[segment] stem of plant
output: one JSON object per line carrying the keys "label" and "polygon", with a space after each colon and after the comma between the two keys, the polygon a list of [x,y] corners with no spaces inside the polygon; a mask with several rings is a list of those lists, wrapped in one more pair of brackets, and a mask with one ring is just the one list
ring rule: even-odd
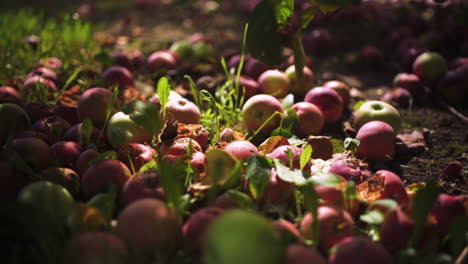
{"label": "stem of plant", "polygon": [[300,86],[303,85],[304,72],[303,71],[305,64],[305,54],[304,49],[302,43],[302,32],[301,28],[298,28],[294,33],[293,38],[293,42],[294,62],[296,78],[296,90],[300,90]]}
{"label": "stem of plant", "polygon": [[246,140],[251,141],[266,125],[267,124],[275,117],[278,115],[283,116],[283,113],[279,112],[275,112],[254,132],[255,133]]}

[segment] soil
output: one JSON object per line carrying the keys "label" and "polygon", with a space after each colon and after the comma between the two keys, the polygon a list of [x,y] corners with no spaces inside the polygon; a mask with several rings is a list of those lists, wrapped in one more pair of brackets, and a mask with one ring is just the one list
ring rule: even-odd
{"label": "soil", "polygon": [[[218,49],[231,48],[240,49],[243,29],[248,17],[237,10],[231,10],[211,14],[205,13],[198,8],[190,5],[190,1],[178,1],[185,4],[175,4],[167,1],[154,7],[140,8],[133,7],[131,1],[96,0],[96,12],[87,18],[97,25],[99,31],[98,35],[114,36],[121,45],[131,47],[139,48],[146,54],[159,49],[167,48],[173,41],[188,38],[192,33],[200,32],[208,35]],[[449,111],[448,107],[435,98],[428,97],[419,100],[409,108],[399,108],[403,122],[401,133],[421,132],[424,146],[411,150],[405,149],[400,141],[397,158],[391,165],[382,166],[398,172],[407,184],[432,181],[436,181],[448,194],[468,194],[468,123]],[[354,88],[354,102],[365,99],[379,99],[390,87],[393,78],[399,70],[393,65],[385,65],[380,68],[355,67],[356,50],[341,49],[326,57],[318,58],[313,57],[313,71],[319,83],[327,80],[338,79],[346,82]],[[439,177],[441,172],[448,163],[453,161],[459,161],[464,167],[461,178],[445,179]],[[66,11],[78,9],[80,1],[71,1],[69,5],[62,7]],[[356,48],[362,42],[368,41],[379,42],[371,34],[355,44]],[[457,108],[458,111],[467,116],[468,110]],[[291,50],[285,49],[285,55],[291,54]],[[324,132],[333,134],[333,129]],[[36,4],[28,5],[34,8]],[[57,14],[57,9],[52,12]]]}

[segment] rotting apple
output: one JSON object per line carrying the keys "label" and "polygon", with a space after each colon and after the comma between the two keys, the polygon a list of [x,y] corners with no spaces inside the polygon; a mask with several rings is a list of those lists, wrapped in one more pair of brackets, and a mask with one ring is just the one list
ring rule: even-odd
{"label": "rotting apple", "polygon": [[294,104],[291,108],[295,110],[298,118],[298,124],[295,133],[298,136],[304,138],[311,135],[316,135],[320,134],[323,128],[324,124],[324,118],[322,113],[319,108],[315,105],[311,103],[305,102],[301,102]]}
{"label": "rotting apple", "polygon": [[367,179],[371,176],[371,172],[367,168],[362,166],[357,162],[353,162],[353,160],[339,159],[334,161],[330,167],[327,172],[335,174],[341,176],[347,180],[351,180],[357,183],[361,183]]}
{"label": "rotting apple", "polygon": [[391,126],[397,135],[401,126],[401,118],[399,113],[397,109],[391,105],[385,102],[376,100],[372,100],[364,103],[360,107],[355,113],[354,124],[354,128],[358,129],[368,122],[373,121],[380,121],[385,122]]}
{"label": "rotting apple", "polygon": [[304,101],[313,104],[319,108],[322,113],[325,124],[333,124],[337,122],[341,118],[343,110],[343,102],[339,94],[333,89],[326,87],[315,87],[310,90],[306,95]]}
{"label": "rotting apple", "polygon": [[356,136],[356,138],[361,142],[357,148],[357,154],[362,157],[370,161],[377,162],[386,162],[394,159],[395,153],[395,146],[396,142],[395,133],[392,127],[388,124],[384,122],[380,121],[370,121],[372,122],[365,123],[359,130]]}
{"label": "rotting apple", "polygon": [[395,87],[387,91],[381,98],[381,100],[389,103],[393,103],[397,105],[399,107],[406,107],[410,106],[410,105],[413,100],[413,98],[411,94],[407,89],[399,87]]}
{"label": "rotting apple", "polygon": [[278,70],[267,70],[260,75],[258,79],[258,83],[260,88],[261,93],[273,96],[277,98],[281,98],[287,95],[290,89],[290,85],[289,80],[286,74]]}
{"label": "rotting apple", "polygon": [[[270,95],[262,94],[258,94],[248,99],[245,103],[242,109],[243,122],[245,126],[248,130],[254,131],[258,129],[273,115],[277,112],[283,113],[284,109],[280,102],[274,97]],[[276,128],[279,126],[281,118],[280,116],[275,116],[262,128],[261,133],[268,134],[272,132]]]}
{"label": "rotting apple", "polygon": [[315,159],[319,159],[326,160],[331,158],[334,152],[333,147],[333,145],[331,141],[331,137],[325,136],[309,136],[305,139],[307,140],[307,145],[311,145],[312,149],[312,154],[311,158]]}

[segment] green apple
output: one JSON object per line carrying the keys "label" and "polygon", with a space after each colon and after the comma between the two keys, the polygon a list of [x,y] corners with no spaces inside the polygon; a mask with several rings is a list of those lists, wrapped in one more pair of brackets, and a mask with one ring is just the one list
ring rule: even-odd
{"label": "green apple", "polygon": [[122,112],[118,112],[112,116],[109,121],[106,128],[107,136],[108,139],[113,148],[118,148],[129,143],[143,143],[151,141],[153,134],[146,131],[143,127],[138,124],[128,115]]}
{"label": "green apple", "polygon": [[297,85],[297,79],[295,67],[294,65],[290,65],[285,71],[285,73],[290,83],[289,91],[294,94],[297,95],[304,96],[308,91],[314,87],[314,76],[312,71],[306,66],[304,66],[303,73],[303,80],[302,84]]}
{"label": "green apple", "polygon": [[368,122],[373,121],[382,121],[388,123],[394,130],[396,135],[401,127],[401,118],[398,110],[391,105],[382,101],[373,100],[365,102],[355,113],[355,117],[354,126],[357,130],[363,125]]}
{"label": "green apple", "polygon": [[431,82],[431,81],[435,81],[443,77],[443,76],[447,71],[447,67],[446,60],[439,54],[435,52],[425,52],[416,58],[413,64],[413,70],[415,74],[423,80]]}

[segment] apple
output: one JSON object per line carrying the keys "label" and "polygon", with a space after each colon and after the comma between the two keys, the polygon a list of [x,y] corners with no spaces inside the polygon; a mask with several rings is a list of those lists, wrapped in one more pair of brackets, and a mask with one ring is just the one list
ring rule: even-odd
{"label": "apple", "polygon": [[233,209],[226,212],[213,221],[206,234],[203,246],[203,263],[208,264],[225,264],[244,263],[267,264],[276,264],[283,263],[286,252],[286,250],[282,242],[280,232],[276,230],[268,219],[254,212]]}
{"label": "apple", "polygon": [[2,183],[0,186],[0,199],[4,201],[7,200],[12,201],[16,200],[18,194],[22,188],[28,184],[28,178],[17,170],[13,165],[4,160],[0,160],[0,171],[2,172],[0,175],[0,180]]}
{"label": "apple", "polygon": [[305,51],[309,53],[314,56],[327,56],[333,47],[332,38],[330,32],[326,29],[315,29],[304,37],[303,43]]}
{"label": "apple", "polygon": [[341,81],[335,80],[331,80],[323,84],[323,87],[327,87],[332,89],[336,91],[340,96],[343,102],[344,109],[345,108],[347,108],[351,100],[351,96],[350,93],[351,89],[350,86],[345,83]]}
{"label": "apple", "polygon": [[468,213],[467,212],[464,205],[468,198],[466,195],[453,196],[446,194],[440,194],[431,212],[437,220],[437,230],[441,238],[449,232],[450,225],[453,219],[458,216],[462,216],[466,217]]}
{"label": "apple", "polygon": [[[183,99],[183,98],[180,94],[176,92],[171,90],[169,94],[168,100],[170,101],[172,100]],[[160,107],[161,109],[160,99],[159,95],[156,93],[148,100],[151,102],[157,105],[159,109]]]}
{"label": "apple", "polygon": [[27,74],[26,79],[28,79],[34,76],[38,76],[42,78],[47,79],[52,81],[56,84],[58,84],[58,78],[56,73],[52,70],[48,68],[44,67],[39,67]]}
{"label": "apple", "polygon": [[442,95],[444,99],[451,103],[456,104],[464,104],[466,99],[468,98],[468,76],[467,78],[468,70],[468,64],[459,67],[453,70],[448,71],[442,78],[438,84],[436,88],[436,92],[441,95]]}
{"label": "apple", "polygon": [[25,138],[18,138],[13,140],[12,145],[13,149],[26,163],[29,166],[35,171],[40,171],[48,167],[51,161],[52,157],[52,152],[48,144],[44,141],[38,138],[30,137]]}
{"label": "apple", "polygon": [[337,244],[332,250],[332,252],[329,257],[329,264],[344,264],[352,262],[356,263],[369,264],[392,264],[393,262],[392,256],[390,254],[382,245],[377,242],[371,240],[370,238],[362,236],[355,236],[346,238]]}
{"label": "apple", "polygon": [[357,183],[361,183],[371,177],[371,172],[366,168],[361,167],[357,162],[353,162],[352,160],[339,159],[334,161],[330,167],[327,172],[335,174],[340,176],[347,180],[351,180]]}
{"label": "apple", "polygon": [[53,156],[56,162],[61,166],[67,167],[68,168],[72,168],[74,167],[76,162],[82,151],[82,148],[80,144],[76,142],[72,141],[59,141],[54,144],[50,147]]}
{"label": "apple", "polygon": [[77,104],[79,96],[81,93],[79,86],[75,86],[70,89],[62,93],[57,99],[53,108],[53,114],[61,117],[72,125],[79,123],[77,111]]}
{"label": "apple", "polygon": [[96,231],[94,232],[87,232],[73,236],[69,242],[66,251],[66,255],[72,264],[99,263],[110,263],[123,264],[128,257],[129,253],[125,244],[118,236],[110,232]]}
{"label": "apple", "polygon": [[131,143],[142,143],[149,142],[153,139],[153,135],[147,131],[141,126],[131,119],[130,116],[122,112],[117,112],[110,118],[106,128],[106,132],[107,138],[112,147],[116,149],[124,145]]}
{"label": "apple", "polygon": [[100,192],[105,190],[110,184],[115,184],[120,190],[131,176],[131,172],[130,171],[125,164],[117,160],[100,160],[95,163],[89,167],[81,177],[81,185],[83,194],[86,199],[90,198],[94,195]]}
{"label": "apple", "polygon": [[239,141],[234,141],[228,144],[224,149],[226,151],[230,153],[236,158],[239,160],[243,160],[244,161],[248,159],[249,157],[253,156],[258,155],[258,150],[256,146],[251,143],[252,142],[241,140],[237,140]]}
{"label": "apple", "polygon": [[309,263],[320,264],[326,264],[328,263],[324,257],[320,253],[317,249],[309,247],[306,247],[306,246],[302,244],[297,243],[289,246],[287,250],[287,255],[286,259],[285,264],[305,264]]}
{"label": "apple", "polygon": [[204,172],[205,171],[205,167],[206,155],[202,152],[195,152],[192,157],[191,164],[192,166],[195,170],[197,172],[200,174]]}
{"label": "apple", "polygon": [[339,188],[338,186],[330,185],[318,185],[314,187],[314,188],[317,193],[318,197],[322,200],[321,201],[320,205],[325,206],[334,206],[344,208],[345,205],[344,200],[343,193]]}
{"label": "apple", "polygon": [[146,198],[134,202],[125,207],[121,213],[117,216],[117,225],[115,231],[117,235],[125,241],[130,250],[138,256],[147,257],[154,260],[158,263],[164,259],[173,255],[179,243],[181,233],[179,221],[174,211],[163,202],[157,199]]}
{"label": "apple", "polygon": [[171,121],[176,121],[180,123],[191,124],[198,124],[200,120],[200,116],[201,114],[199,108],[192,102],[184,98],[173,99],[168,101],[166,105],[166,109],[167,119]]}
{"label": "apple", "polygon": [[131,65],[130,56],[128,52],[124,50],[120,51],[120,50],[116,51],[113,51],[110,55],[111,61],[116,65],[127,68],[127,69],[131,69]]}
{"label": "apple", "polygon": [[17,90],[11,87],[7,86],[2,86],[4,87],[0,87],[0,104],[3,104],[8,103],[20,105],[22,100],[21,99],[19,94]]}
{"label": "apple", "polygon": [[[106,120],[106,107],[108,103],[112,96],[112,92],[104,88],[92,88],[85,91],[79,98],[77,108],[78,120],[82,123],[84,119],[88,118],[92,121],[93,125],[99,127],[103,127]],[[117,111],[113,108],[111,115]]]}
{"label": "apple", "polygon": [[[0,127],[0,145],[2,145],[7,141],[10,131],[14,134],[12,136],[26,130],[31,126],[31,122],[29,117],[25,110],[19,106],[15,104],[9,103],[0,104],[0,124],[2,124]],[[10,124],[7,126],[3,124]]]}
{"label": "apple", "polygon": [[40,97],[44,97],[47,99],[53,99],[54,95],[58,90],[54,82],[48,79],[46,79],[36,75],[35,75],[25,80],[25,81],[23,85],[22,90],[23,95],[27,97],[30,96],[35,97],[33,98]]}
{"label": "apple", "polygon": [[291,64],[285,71],[285,73],[288,79],[290,84],[289,87],[289,91],[295,95],[303,96],[313,87],[314,83],[315,82],[313,73],[309,67],[305,66],[304,65],[303,74],[303,83],[298,85],[297,83],[296,76],[295,66]]}
{"label": "apple", "polygon": [[365,123],[358,131],[356,138],[361,142],[357,148],[357,154],[362,157],[370,161],[377,162],[386,162],[393,159],[395,155],[395,146],[396,142],[395,133],[392,127],[388,124],[384,122],[380,121],[370,121],[372,122]]}
{"label": "apple", "polygon": [[[300,148],[295,146],[289,145],[283,145],[276,148],[270,153],[267,156],[271,158],[280,160],[286,166],[298,169],[300,168],[300,157],[303,150]],[[290,165],[290,161],[288,156],[287,153],[290,149],[292,156],[291,158],[292,166]]]}
{"label": "apple", "polygon": [[332,124],[337,122],[341,117],[343,110],[343,102],[339,94],[333,89],[325,87],[316,87],[307,92],[304,101],[310,103],[311,103],[318,107],[322,113],[325,124]]}
{"label": "apple", "polygon": [[401,205],[407,205],[409,202],[409,197],[406,190],[405,186],[403,182],[399,176],[392,172],[387,170],[379,170],[374,174],[378,177],[384,177],[384,182],[383,191],[377,199],[392,199],[396,201]]}
{"label": "apple", "polygon": [[[258,94],[248,99],[245,103],[242,109],[243,122],[245,126],[248,130],[254,131],[261,127],[275,112],[283,113],[284,109],[280,102],[274,97],[270,95],[262,94]],[[277,116],[272,119],[262,128],[261,133],[267,134],[271,133],[274,129],[278,127],[280,123],[281,117]]]}
{"label": "apple", "polygon": [[381,67],[384,63],[385,59],[383,54],[381,50],[375,46],[371,45],[367,45],[360,50],[359,59],[362,64],[366,66],[373,67]]}
{"label": "apple", "polygon": [[40,173],[41,177],[41,180],[49,181],[60,185],[67,189],[70,194],[74,196],[79,195],[80,186],[79,183],[81,182],[77,173],[71,169],[67,168],[55,167],[51,167],[47,168]]}
{"label": "apple", "polygon": [[410,47],[406,49],[405,49],[400,52],[399,61],[400,64],[405,71],[412,71],[412,69],[414,62],[418,56],[425,52],[425,49],[421,47]]}
{"label": "apple", "polygon": [[66,131],[70,128],[70,124],[65,120],[59,116],[53,115],[54,116],[49,116],[42,119],[33,124],[31,128],[34,131],[44,134],[47,142],[52,144],[58,140],[62,139]]}
{"label": "apple", "polygon": [[273,96],[277,98],[281,98],[287,95],[290,89],[289,80],[285,73],[278,70],[267,70],[260,75],[258,79],[258,83],[260,88],[261,93]]}
{"label": "apple", "polygon": [[61,69],[63,65],[63,63],[59,58],[53,57],[50,57],[43,59],[39,62],[39,66],[48,67],[46,68],[53,69]]}
{"label": "apple", "polygon": [[423,84],[419,78],[418,75],[409,73],[399,73],[394,77],[393,82],[393,87],[399,87],[407,89],[413,96],[416,96],[421,94],[425,91],[424,90]]}
{"label": "apple", "polygon": [[182,227],[182,235],[185,243],[188,247],[190,252],[196,253],[194,255],[200,254],[204,243],[206,234],[209,229],[211,225],[217,218],[223,214],[224,210],[220,208],[212,207],[206,207],[198,210],[191,215],[190,216]]}
{"label": "apple", "polygon": [[51,115],[53,115],[53,110],[51,105],[45,102],[37,101],[32,100],[34,101],[27,102],[23,105],[23,109],[27,112],[28,115],[31,120],[32,124],[36,122],[41,119]]}
{"label": "apple", "polygon": [[123,187],[120,197],[120,203],[123,209],[133,202],[143,199],[150,198],[164,200],[164,190],[160,183],[160,176],[158,172],[151,170],[146,170],[148,171],[139,172],[134,175],[127,181]]}
{"label": "apple", "polygon": [[127,68],[119,66],[112,66],[114,67],[107,68],[103,73],[103,77],[109,87],[118,86],[119,89],[122,90],[130,87],[134,87],[134,81],[133,76],[129,70]]}
{"label": "apple", "polygon": [[149,72],[152,73],[158,72],[165,73],[169,70],[172,70],[176,68],[177,64],[176,58],[175,57],[172,52],[166,51],[158,51],[154,52],[148,57],[146,66]]}
{"label": "apple", "polygon": [[117,151],[117,158],[130,168],[133,167],[135,171],[139,171],[141,167],[153,159],[156,155],[156,151],[151,147],[147,145],[136,143],[130,143],[120,147]]}
{"label": "apple", "polygon": [[413,100],[413,98],[411,94],[408,90],[404,88],[397,87],[389,90],[381,97],[381,100],[390,103],[394,102],[392,103],[396,104],[399,107],[408,107],[411,103]]}
{"label": "apple", "polygon": [[294,183],[283,181],[278,175],[275,168],[272,168],[271,171],[270,179],[268,183],[265,187],[261,200],[261,204],[266,205],[264,204],[279,205],[285,205],[289,204],[293,201],[294,197],[294,193],[295,187]]}
{"label": "apple", "polygon": [[298,125],[295,131],[295,134],[300,137],[304,138],[311,135],[316,135],[320,134],[323,128],[324,124],[324,118],[319,108],[313,104],[308,102],[301,102],[294,104],[291,108],[295,110],[298,118]]}
{"label": "apple", "polygon": [[[354,234],[354,221],[349,213],[340,207],[324,206],[319,206],[317,211],[318,215],[320,239],[318,245],[322,250],[327,251],[343,239]],[[313,220],[312,213],[309,212],[305,215],[300,224],[300,232],[304,239],[312,239],[312,229],[311,231]]]}
{"label": "apple", "polygon": [[[241,75],[239,79],[239,90],[240,94],[244,96],[245,99],[248,99],[257,94],[258,94],[260,87],[259,89],[259,84],[253,79],[245,75]],[[234,76],[233,80],[234,86],[237,79]],[[243,93],[243,92],[245,88],[245,93]]]}
{"label": "apple", "polygon": [[424,81],[431,82],[435,81],[441,78],[446,73],[447,69],[447,64],[444,58],[439,54],[435,52],[424,52],[423,54],[419,55],[416,59],[413,64],[413,72]]}
{"label": "apple", "polygon": [[[312,69],[312,60],[309,56],[305,56],[305,66],[309,68],[310,69]],[[288,59],[286,63],[286,67],[288,67],[294,65],[295,61],[294,59],[294,55],[291,55]]]}
{"label": "apple", "polygon": [[25,38],[24,42],[30,46],[33,50],[37,50],[38,47],[40,43],[40,38],[36,35],[30,35]]}
{"label": "apple", "polygon": [[75,164],[76,171],[81,177],[91,165],[90,165],[92,161],[98,157],[100,153],[95,150],[91,149],[87,149],[82,152],[78,158]]}
{"label": "apple", "polygon": [[190,61],[194,59],[193,49],[192,48],[192,44],[187,40],[180,40],[175,42],[170,46],[169,51],[176,55],[176,59],[179,59],[183,61]]}
{"label": "apple", "polygon": [[355,112],[354,125],[355,128],[358,129],[368,122],[373,121],[380,121],[385,122],[391,126],[395,132],[397,134],[401,126],[401,118],[398,110],[391,105],[382,101],[372,100],[373,101],[368,101],[361,105],[361,107]]}
{"label": "apple", "polygon": [[213,46],[209,43],[205,41],[198,41],[192,44],[193,56],[197,59],[208,59],[208,58],[213,56],[215,52]]}
{"label": "apple", "polygon": [[104,133],[101,133],[101,130],[95,127],[93,127],[91,133],[89,142],[86,142],[85,136],[83,133],[83,123],[78,123],[67,130],[64,135],[64,140],[77,142],[83,145],[84,148],[87,144],[94,144],[99,150],[103,150],[109,148],[109,144],[106,137]]}
{"label": "apple", "polygon": [[282,235],[283,239],[283,241],[287,244],[295,243],[301,241],[300,233],[295,224],[287,220],[282,219],[278,219],[278,220],[273,221],[273,224],[276,229],[279,230]]}
{"label": "apple", "polygon": [[269,66],[263,63],[252,57],[249,57],[249,59],[245,61],[244,67],[244,71],[245,75],[253,79],[257,80],[261,74],[268,70]]}

